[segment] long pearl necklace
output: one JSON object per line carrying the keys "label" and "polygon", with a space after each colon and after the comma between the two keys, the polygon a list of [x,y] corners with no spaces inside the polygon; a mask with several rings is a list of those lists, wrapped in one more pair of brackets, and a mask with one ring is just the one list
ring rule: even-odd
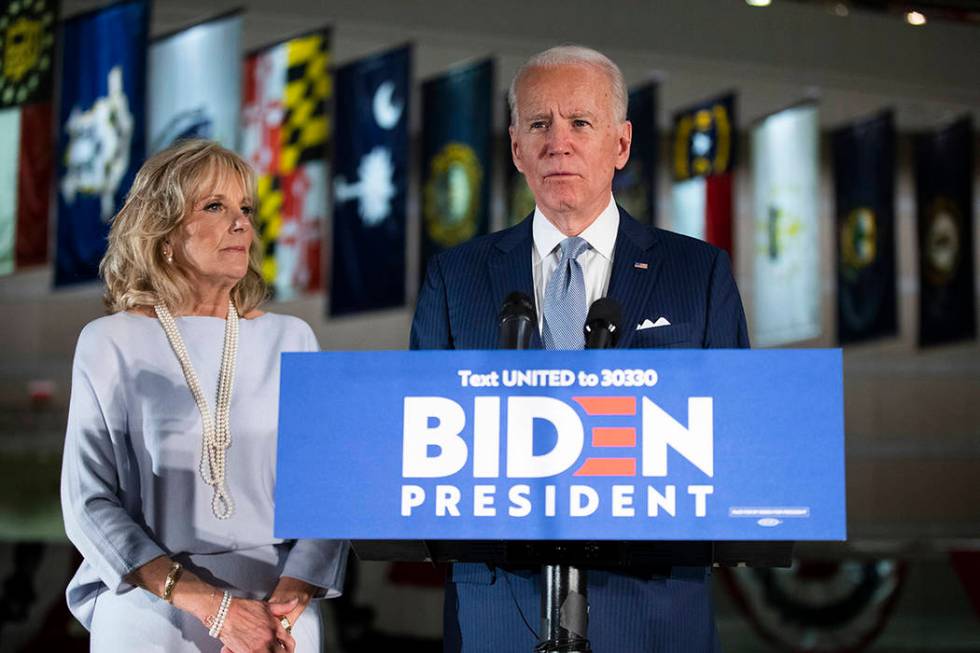
{"label": "long pearl necklace", "polygon": [[220,368],[216,407],[216,419],[213,418],[175,320],[165,305],[161,303],[154,307],[159,320],[178,359],[188,384],[202,417],[203,428],[200,472],[204,482],[213,488],[212,511],[217,519],[228,519],[234,512],[234,503],[226,485],[226,451],[231,444],[231,436],[229,423],[231,394],[237,353],[239,326],[239,315],[233,302],[229,301],[225,329],[223,354]]}

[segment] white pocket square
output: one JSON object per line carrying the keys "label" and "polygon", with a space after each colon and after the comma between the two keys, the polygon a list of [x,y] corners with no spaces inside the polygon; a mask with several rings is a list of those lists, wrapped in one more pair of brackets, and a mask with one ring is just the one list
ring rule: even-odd
{"label": "white pocket square", "polygon": [[668,326],[671,324],[666,318],[661,316],[656,322],[652,322],[649,318],[644,320],[641,324],[637,325],[636,331],[659,327]]}

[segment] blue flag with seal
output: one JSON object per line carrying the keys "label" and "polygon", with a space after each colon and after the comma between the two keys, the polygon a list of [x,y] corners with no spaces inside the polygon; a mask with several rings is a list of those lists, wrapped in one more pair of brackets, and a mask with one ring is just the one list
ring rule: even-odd
{"label": "blue flag with seal", "polygon": [[411,44],[339,67],[334,78],[336,87],[333,196],[333,238],[329,314],[338,315],[401,306],[405,299],[406,196],[408,173],[408,122],[412,53]]}
{"label": "blue flag with seal", "polygon": [[632,125],[632,141],[629,160],[623,169],[615,173],[613,184],[613,194],[617,203],[638,220],[646,224],[654,224],[656,217],[656,186],[659,144],[657,121],[657,82],[648,82],[631,90],[629,94],[628,107],[628,119]]}
{"label": "blue flag with seal", "polygon": [[973,224],[972,218],[973,196],[973,134],[971,117],[967,115],[945,128],[936,132],[916,135],[914,151],[919,254],[920,310],[919,344],[923,346],[976,338]]}
{"label": "blue flag with seal", "polygon": [[424,279],[429,258],[443,250],[464,242],[475,236],[488,234],[492,162],[492,96],[494,84],[494,61],[489,59],[447,72],[422,84],[422,233],[420,248],[420,281]]}
{"label": "blue flag with seal", "polygon": [[554,351],[291,352],[283,355],[280,395],[275,532],[278,537],[361,539],[672,540],[842,540],[846,538],[842,358],[840,350],[620,350]]}
{"label": "blue flag with seal", "polygon": [[57,249],[54,285],[59,286],[97,279],[99,263],[105,251],[109,222],[121,206],[145,153],[145,102],[149,6],[144,0],[119,3],[69,19],[64,23],[62,56],[57,183]]}
{"label": "blue flag with seal", "polygon": [[895,175],[895,131],[892,111],[885,111],[867,120],[839,129],[832,134],[832,155],[837,233],[837,258],[838,300],[837,334],[840,344],[857,342],[897,333],[897,308],[894,207]]}

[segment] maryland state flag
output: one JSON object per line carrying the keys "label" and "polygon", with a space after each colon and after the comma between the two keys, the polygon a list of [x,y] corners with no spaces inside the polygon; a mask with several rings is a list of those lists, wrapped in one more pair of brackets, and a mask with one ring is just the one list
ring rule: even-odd
{"label": "maryland state flag", "polygon": [[671,169],[675,183],[672,191],[673,219],[673,231],[704,240],[732,253],[733,238],[732,219],[733,214],[732,177],[734,168],[736,139],[735,98],[733,94],[728,94],[674,113],[670,147]]}
{"label": "maryland state flag", "polygon": [[420,278],[424,279],[428,259],[441,251],[488,232],[492,161],[492,95],[494,83],[494,63],[490,59],[448,72],[422,84],[422,225]]}
{"label": "maryland state flag", "polygon": [[646,224],[654,224],[656,214],[656,182],[659,142],[657,124],[657,83],[649,82],[630,91],[628,105],[628,118],[632,125],[632,142],[630,156],[624,169],[616,172],[613,182],[613,194],[618,204],[624,208],[631,216]]}
{"label": "maryland state flag", "polygon": [[919,343],[923,346],[976,338],[973,229],[972,218],[973,196],[973,135],[971,118],[967,116],[938,132],[918,135],[915,140],[915,171],[919,249],[920,305]]}
{"label": "maryland state flag", "polygon": [[109,223],[122,204],[145,154],[145,109],[149,4],[144,0],[136,0],[119,3],[72,18],[64,23],[59,123],[57,246],[55,285],[59,286],[96,279],[99,263],[105,252]]}
{"label": "maryland state flag", "polygon": [[49,193],[53,170],[53,131],[51,103],[55,49],[55,28],[59,9],[56,0],[0,0],[0,275],[9,274],[16,268],[44,263],[47,259],[49,208]]}
{"label": "maryland state flag", "polygon": [[328,147],[331,130],[329,109],[333,88],[330,72],[329,30],[323,29],[252,53],[245,58],[243,122],[240,149],[258,173],[258,199],[257,216],[259,235],[264,247],[263,274],[276,299],[288,299],[300,293],[322,289],[322,246],[327,204]]}
{"label": "maryland state flag", "polygon": [[333,209],[333,249],[329,313],[335,315],[400,306],[405,302],[406,199],[409,149],[408,128],[412,50],[408,45],[348,64],[336,70],[337,99],[335,104],[336,132],[334,148]]}
{"label": "maryland state flag", "polygon": [[845,344],[897,333],[897,309],[894,210],[895,172],[895,130],[892,112],[886,111],[870,119],[835,131],[832,135],[832,153],[837,234],[838,302],[837,330],[839,342]]}

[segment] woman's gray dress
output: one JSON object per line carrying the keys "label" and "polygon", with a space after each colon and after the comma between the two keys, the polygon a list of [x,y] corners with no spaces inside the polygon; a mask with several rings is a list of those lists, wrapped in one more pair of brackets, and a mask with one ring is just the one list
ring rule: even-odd
{"label": "woman's gray dress", "polygon": [[[347,542],[321,540],[283,540],[273,536],[273,523],[280,352],[319,350],[311,328],[298,318],[269,314],[241,322],[230,414],[232,441],[226,463],[226,479],[236,509],[231,519],[219,520],[211,513],[212,491],[198,473],[202,447],[202,420],[175,355],[157,319],[130,313],[119,313],[90,322],[81,333],[75,354],[61,493],[66,532],[85,559],[66,590],[70,610],[91,632],[92,651],[219,651],[221,646],[196,619],[124,580],[130,572],[162,554],[172,556],[209,582],[230,589],[235,596],[267,598],[281,575],[299,578],[321,588],[327,598],[340,594],[347,553]],[[211,317],[179,317],[177,323],[203,391],[213,412],[223,344],[225,320]],[[293,627],[299,653],[318,651],[323,647],[316,602],[312,602]]]}

